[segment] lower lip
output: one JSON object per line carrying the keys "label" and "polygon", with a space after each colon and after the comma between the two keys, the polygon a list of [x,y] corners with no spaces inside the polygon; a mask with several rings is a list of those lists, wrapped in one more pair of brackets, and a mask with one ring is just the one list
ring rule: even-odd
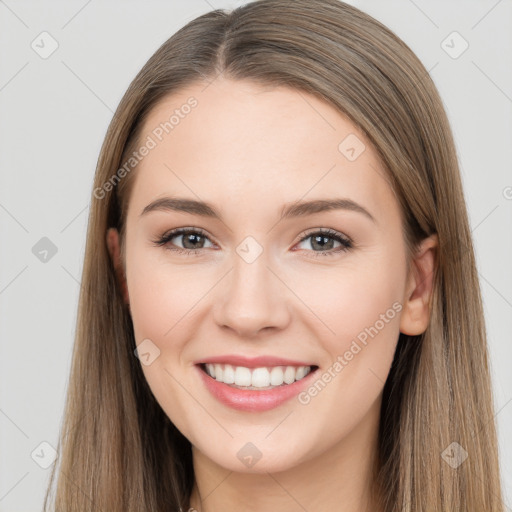
{"label": "lower lip", "polygon": [[275,408],[297,395],[307,386],[318,369],[313,370],[305,377],[291,384],[279,386],[271,389],[258,391],[256,390],[242,390],[220,382],[210,376],[197,364],[197,368],[207,388],[213,396],[225,405],[241,411],[258,412],[270,410]]}

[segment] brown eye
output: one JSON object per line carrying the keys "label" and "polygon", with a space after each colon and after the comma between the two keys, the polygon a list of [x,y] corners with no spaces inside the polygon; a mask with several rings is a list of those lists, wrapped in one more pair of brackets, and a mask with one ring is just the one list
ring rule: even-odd
{"label": "brown eye", "polygon": [[[352,247],[352,242],[347,238],[335,231],[330,229],[328,230],[319,230],[315,232],[311,232],[303,237],[299,243],[311,240],[309,243],[310,247],[306,249],[318,254],[314,255],[331,255],[346,251]],[[340,245],[335,246],[336,243]]]}
{"label": "brown eye", "polygon": [[[167,249],[183,253],[199,253],[200,249],[207,248],[204,243],[210,239],[201,231],[195,228],[181,228],[179,229],[173,230],[165,234],[158,240],[153,243],[158,246],[165,246]],[[181,243],[183,247],[176,245]],[[171,240],[177,240],[174,242]]]}

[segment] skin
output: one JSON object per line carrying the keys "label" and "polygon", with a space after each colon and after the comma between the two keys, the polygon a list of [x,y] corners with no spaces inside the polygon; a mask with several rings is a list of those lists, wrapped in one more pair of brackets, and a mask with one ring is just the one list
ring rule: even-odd
{"label": "skin", "polygon": [[[383,387],[389,371],[400,331],[414,336],[425,331],[429,320],[436,236],[423,240],[408,272],[399,206],[375,151],[356,126],[326,103],[310,95],[284,87],[270,88],[248,82],[219,78],[208,86],[200,82],[167,97],[152,110],[144,125],[142,140],[192,95],[199,103],[138,165],[127,215],[126,244],[123,258],[117,231],[111,228],[106,239],[132,316],[137,345],[147,338],[160,350],[160,356],[142,369],[154,395],[170,419],[191,442],[196,480],[190,506],[201,511],[278,510],[282,512],[313,510],[353,512],[380,509],[378,498],[371,493],[371,472],[376,461],[377,435]],[[357,335],[373,324],[397,302],[402,308],[307,405],[292,399],[272,410],[263,412],[239,412],[218,402],[204,386],[193,363],[198,359],[222,354],[273,355],[314,362],[323,374],[348,349]],[[278,220],[284,202],[347,197],[368,209],[376,222],[355,211],[333,210],[287,220]],[[139,216],[146,205],[164,195],[206,200],[221,213],[223,221],[176,211],[155,211]],[[195,243],[200,255],[179,254],[168,249],[172,244],[183,248],[184,237],[177,236],[163,248],[151,243],[172,228],[200,227],[208,238]],[[353,241],[353,248],[335,253],[340,244],[329,237],[326,257],[311,238],[318,228],[331,228]],[[355,134],[367,147],[357,159],[351,162],[337,148],[347,134]],[[248,236],[252,236],[264,250],[252,264],[240,257],[235,248]],[[263,456],[251,469],[243,465],[236,454],[248,441],[255,445]]]}

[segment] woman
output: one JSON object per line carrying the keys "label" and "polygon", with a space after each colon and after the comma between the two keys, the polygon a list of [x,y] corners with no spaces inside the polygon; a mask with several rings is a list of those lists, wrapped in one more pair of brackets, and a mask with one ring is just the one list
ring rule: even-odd
{"label": "woman", "polygon": [[453,139],[439,96],[429,75],[412,51],[386,27],[357,9],[336,0],[260,0],[228,13],[216,10],[191,21],[160,47],[132,82],[112,120],[99,159],[93,189],[74,355],[61,440],[55,506],[56,510],[278,510],[407,511],[503,511],[482,304],[463,193]]}

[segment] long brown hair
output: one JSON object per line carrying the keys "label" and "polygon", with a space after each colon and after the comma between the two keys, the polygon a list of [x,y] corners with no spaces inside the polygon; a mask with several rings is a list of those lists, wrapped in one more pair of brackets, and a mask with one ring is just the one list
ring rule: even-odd
{"label": "long brown hair", "polygon": [[[379,436],[379,470],[375,481],[381,490],[385,512],[503,512],[502,499],[484,320],[475,260],[453,136],[440,98],[426,69],[408,46],[386,27],[358,9],[337,0],[259,0],[229,12],[218,9],[194,19],[165,42],[148,61],[129,86],[111,122],[100,153],[93,186],[71,373],[57,459],[52,471],[44,506],[46,511],[56,475],[55,511],[157,511],[187,509],[194,479],[190,443],[172,423],[153,397],[134,352],[135,343],[130,313],[126,307],[106,245],[107,228],[118,227],[123,238],[127,206],[135,170],[118,172],[138,145],[142,124],[153,107],[164,97],[198,81],[211,81],[221,73],[229,79],[249,79],[261,84],[291,87],[317,96],[350,118],[365,134],[380,157],[402,210],[404,234],[410,253],[422,239],[436,232],[438,240],[430,325],[421,336],[400,335],[393,364],[384,388]],[[462,449],[469,455],[458,467],[448,463],[453,451]]]}

